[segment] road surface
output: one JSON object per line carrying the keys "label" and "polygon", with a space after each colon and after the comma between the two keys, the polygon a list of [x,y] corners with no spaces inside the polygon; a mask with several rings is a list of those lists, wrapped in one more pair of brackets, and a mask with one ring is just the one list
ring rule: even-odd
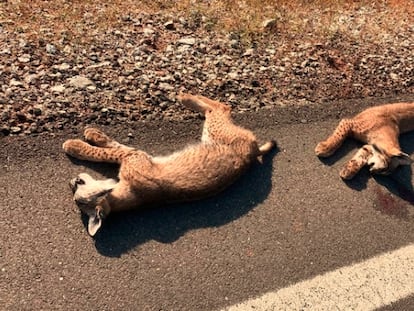
{"label": "road surface", "polygon": [[[365,169],[351,183],[343,183],[338,174],[341,166],[350,156],[357,143],[349,140],[333,158],[322,162],[313,153],[316,143],[328,135],[341,117],[358,111],[372,103],[352,101],[316,107],[289,107],[236,115],[237,122],[255,131],[262,142],[272,137],[278,141],[278,150],[264,159],[263,165],[256,165],[240,180],[221,195],[204,201],[112,215],[94,239],[87,235],[85,220],[73,204],[68,181],[84,170],[96,177],[116,175],[116,167],[71,160],[60,150],[64,139],[81,135],[81,128],[72,128],[56,134],[25,137],[8,137],[0,139],[0,304],[4,310],[189,310],[333,310],[330,301],[340,310],[405,310],[414,309],[414,232],[413,179],[410,166],[399,170],[390,177],[372,178]],[[154,153],[165,153],[197,140],[200,134],[201,119],[182,122],[150,122],[105,129],[120,140]],[[403,149],[410,154],[414,153],[414,133],[401,136]]]}

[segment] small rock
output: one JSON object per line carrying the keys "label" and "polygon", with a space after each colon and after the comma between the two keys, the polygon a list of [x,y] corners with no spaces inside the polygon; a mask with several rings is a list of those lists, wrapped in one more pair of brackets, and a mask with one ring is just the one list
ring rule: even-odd
{"label": "small rock", "polygon": [[24,81],[29,84],[33,83],[36,80],[37,76],[36,74],[28,74],[28,75],[24,77]]}
{"label": "small rock", "polygon": [[4,48],[4,49],[0,51],[0,55],[5,55],[3,54],[11,55],[11,49],[7,47]]}
{"label": "small rock", "polygon": [[57,50],[55,46],[52,44],[46,44],[46,52],[50,54],[55,54]]}
{"label": "small rock", "polygon": [[265,20],[262,24],[262,27],[267,30],[274,28],[276,26],[277,20],[275,19],[269,19]]}
{"label": "small rock", "polygon": [[69,78],[69,85],[79,89],[85,89],[90,86],[94,86],[94,83],[89,79],[83,76],[78,75],[71,78]]}
{"label": "small rock", "polygon": [[175,30],[175,26],[173,21],[169,20],[171,21],[166,21],[168,22],[164,23],[164,27],[168,30]]}
{"label": "small rock", "polygon": [[94,69],[102,67],[109,66],[111,63],[109,61],[105,61],[97,64],[87,66],[86,69]]}
{"label": "small rock", "polygon": [[55,93],[63,93],[65,90],[66,89],[64,85],[56,85],[52,87],[51,86],[50,90]]}
{"label": "small rock", "polygon": [[26,63],[30,62],[31,58],[30,55],[26,54],[21,55],[23,56],[18,57],[18,61],[22,63]]}
{"label": "small rock", "polygon": [[86,89],[90,91],[92,91],[96,90],[96,86],[94,85],[89,85],[89,87],[88,85]]}
{"label": "small rock", "polygon": [[122,16],[122,21],[125,22],[131,22],[132,20],[131,16],[129,15],[126,15]]}
{"label": "small rock", "polygon": [[254,53],[254,49],[252,48],[248,48],[250,49],[247,49],[243,55],[244,56],[252,56]]}
{"label": "small rock", "polygon": [[15,134],[17,134],[21,132],[22,131],[21,127],[17,126],[13,126],[11,127],[10,128],[10,133]]}
{"label": "small rock", "polygon": [[187,37],[189,38],[182,38],[178,40],[178,43],[184,45],[194,45],[196,43],[196,39],[191,37]]}
{"label": "small rock", "polygon": [[21,112],[17,112],[16,115],[16,116],[20,123],[21,122],[26,122],[28,120],[28,116],[25,114]]}
{"label": "small rock", "polygon": [[232,48],[237,48],[239,45],[239,40],[234,39],[229,42],[229,43]]}
{"label": "small rock", "polygon": [[90,109],[95,110],[99,109],[100,106],[99,103],[95,102],[90,102],[88,106],[89,106]]}
{"label": "small rock", "polygon": [[17,80],[13,79],[11,79],[9,83],[10,86],[23,86],[23,83]]}
{"label": "small rock", "polygon": [[395,81],[399,80],[399,75],[395,73],[390,73],[390,78]]}
{"label": "small rock", "polygon": [[237,79],[239,76],[240,75],[236,72],[230,72],[228,75],[229,78],[235,80],[233,79]]}
{"label": "small rock", "polygon": [[35,116],[39,116],[43,114],[42,113],[43,111],[41,106],[37,106],[33,108],[33,113]]}
{"label": "small rock", "polygon": [[22,39],[19,39],[19,46],[20,48],[24,48],[28,45],[26,40]]}
{"label": "small rock", "polygon": [[174,90],[174,87],[171,85],[167,83],[163,82],[159,84],[159,89],[165,91],[170,91]]}
{"label": "small rock", "polygon": [[260,82],[257,80],[253,80],[251,83],[252,86],[255,87],[259,87],[260,86]]}
{"label": "small rock", "polygon": [[63,50],[64,53],[67,54],[71,54],[73,49],[72,48],[71,46],[67,45],[66,45]]}
{"label": "small rock", "polygon": [[1,128],[0,126],[0,133],[5,136],[9,135],[11,130],[10,129],[10,128],[6,126],[2,126]]}
{"label": "small rock", "polygon": [[67,63],[61,63],[63,64],[55,65],[52,67],[60,71],[65,71],[69,69],[70,69],[71,66]]}
{"label": "small rock", "polygon": [[147,27],[145,28],[144,28],[143,32],[145,36],[150,36],[154,34],[155,33],[154,29]]}

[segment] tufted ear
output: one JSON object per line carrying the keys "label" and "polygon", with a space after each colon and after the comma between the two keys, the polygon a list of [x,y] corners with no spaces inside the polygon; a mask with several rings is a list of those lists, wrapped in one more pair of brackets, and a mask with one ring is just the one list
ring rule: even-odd
{"label": "tufted ear", "polygon": [[89,215],[88,228],[88,233],[92,236],[94,236],[98,230],[99,230],[102,224],[102,219],[103,221],[104,215],[103,210],[99,207],[97,207],[94,212],[93,214]]}
{"label": "tufted ear", "polygon": [[92,216],[93,215],[89,216],[88,228],[88,232],[90,236],[94,236],[101,226],[102,222],[102,219],[97,216],[98,215]]}
{"label": "tufted ear", "polygon": [[393,156],[393,159],[396,159],[398,161],[399,165],[411,165],[414,161],[409,155],[403,152],[401,152],[398,154]]}

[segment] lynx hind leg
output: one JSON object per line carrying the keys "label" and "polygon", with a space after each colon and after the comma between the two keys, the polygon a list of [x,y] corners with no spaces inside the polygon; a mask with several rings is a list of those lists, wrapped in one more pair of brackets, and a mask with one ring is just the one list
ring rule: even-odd
{"label": "lynx hind leg", "polygon": [[360,148],[350,161],[347,162],[340,172],[340,176],[342,179],[349,180],[351,179],[367,164],[374,153],[372,145],[364,145],[364,146]]}
{"label": "lynx hind leg", "polygon": [[328,137],[325,141],[320,142],[315,148],[315,152],[318,157],[327,157],[333,154],[342,144],[346,138],[350,135],[352,131],[353,121],[350,119],[342,119],[339,124],[334,131],[332,135]]}
{"label": "lynx hind leg", "polygon": [[84,131],[84,137],[87,142],[93,145],[100,147],[109,147],[113,140],[103,132],[100,130],[96,128],[86,128]]}
{"label": "lynx hind leg", "polygon": [[227,105],[218,101],[212,100],[206,97],[199,95],[192,95],[184,93],[182,93],[177,97],[183,105],[184,105],[188,108],[202,113],[206,113],[208,111],[217,110],[225,112],[230,112],[231,108]]}
{"label": "lynx hind leg", "polygon": [[105,148],[123,148],[134,149],[132,148],[124,145],[111,138],[102,131],[98,129],[94,128],[86,128],[84,132],[84,137],[86,141],[95,146]]}

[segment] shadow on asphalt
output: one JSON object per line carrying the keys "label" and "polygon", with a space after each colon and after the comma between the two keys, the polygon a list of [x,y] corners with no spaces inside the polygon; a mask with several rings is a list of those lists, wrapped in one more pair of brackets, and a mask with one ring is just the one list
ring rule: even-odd
{"label": "shadow on asphalt", "polygon": [[[349,159],[356,150],[362,146],[362,144],[352,139],[347,139],[335,153],[331,156],[327,158],[318,158],[324,165],[332,166],[342,159]],[[344,181],[349,187],[357,191],[363,191],[367,186],[368,179],[370,178],[370,174],[368,168],[364,166],[360,171],[353,179]],[[340,166],[339,165],[337,173],[339,177]]]}
{"label": "shadow on asphalt", "polygon": [[[395,195],[408,202],[412,205],[414,205],[414,190],[412,180],[412,166],[403,166],[398,168],[395,172],[388,176],[384,176],[378,175],[373,177],[377,183],[384,187],[389,191]],[[403,135],[401,135],[400,142],[401,148],[405,153],[409,154],[413,159],[414,147],[414,131]]]}
{"label": "shadow on asphalt", "polygon": [[[118,257],[132,249],[150,240],[154,240],[164,243],[171,243],[190,230],[208,227],[218,227],[240,218],[266,199],[272,188],[273,157],[280,151],[276,148],[273,152],[263,157],[263,164],[255,163],[242,177],[226,190],[220,194],[208,199],[189,203],[175,204],[163,207],[149,208],[137,211],[131,211],[111,214],[105,221],[102,227],[94,237],[96,248],[100,254],[110,257]],[[92,163],[71,159],[73,163],[87,166],[105,176],[113,178],[117,173],[119,167],[100,163]],[[82,215],[82,220],[86,231],[87,223],[87,217]]]}

